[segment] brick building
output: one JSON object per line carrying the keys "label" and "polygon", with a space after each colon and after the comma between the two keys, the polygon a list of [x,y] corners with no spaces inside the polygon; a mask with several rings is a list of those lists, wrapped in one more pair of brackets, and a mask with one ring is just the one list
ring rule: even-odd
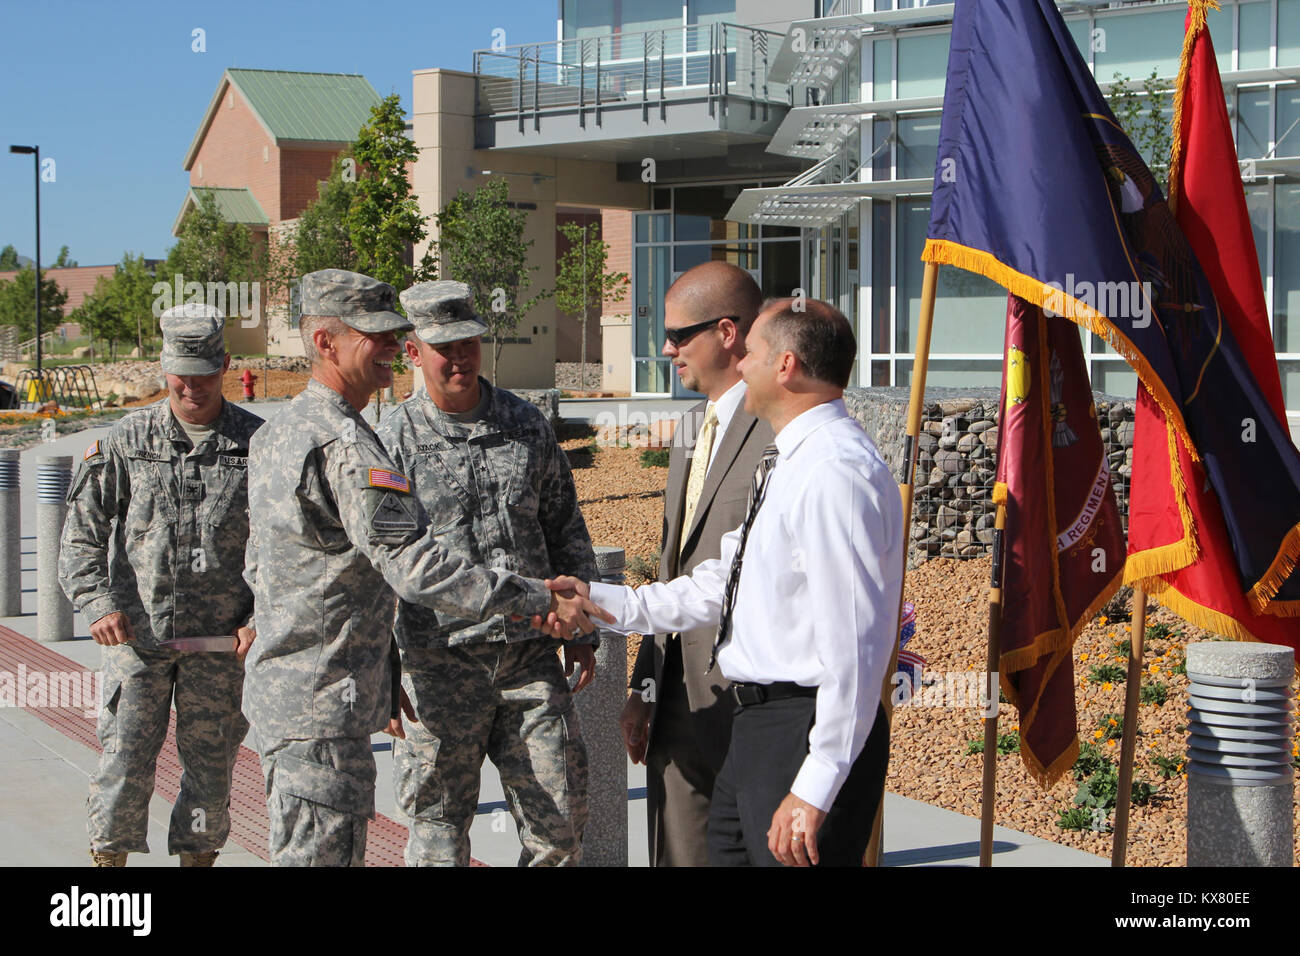
{"label": "brick building", "polygon": [[[352,142],[381,98],[362,75],[234,69],[225,70],[184,159],[184,167],[190,174],[190,185],[172,229],[178,235],[185,216],[209,192],[227,220],[247,224],[256,236],[266,237],[269,231],[296,219],[318,195],[317,183],[328,178],[334,158]],[[271,309],[269,319],[244,330],[238,322],[228,324],[228,345],[234,353],[302,354],[302,345],[282,310]]]}

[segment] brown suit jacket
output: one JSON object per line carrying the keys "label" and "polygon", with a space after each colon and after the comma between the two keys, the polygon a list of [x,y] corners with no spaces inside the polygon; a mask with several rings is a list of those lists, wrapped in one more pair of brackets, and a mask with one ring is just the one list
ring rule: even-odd
{"label": "brown suit jacket", "polygon": [[[771,426],[738,407],[709,468],[690,528],[682,529],[683,506],[691,459],[687,453],[702,425],[708,402],[702,402],[687,411],[675,433],[670,452],[668,481],[666,490],[659,579],[665,581],[689,572],[703,561],[719,557],[721,536],[743,525],[752,478],[766,446],[775,441]],[[730,683],[714,668],[707,670],[717,628],[700,628],[681,633],[686,690],[696,741],[716,772],[720,770],[729,742],[734,701],[727,692]],[[630,686],[638,692],[652,685],[658,698],[663,694],[664,653],[668,636],[662,634],[642,640]],[[653,717],[650,732],[654,736]]]}

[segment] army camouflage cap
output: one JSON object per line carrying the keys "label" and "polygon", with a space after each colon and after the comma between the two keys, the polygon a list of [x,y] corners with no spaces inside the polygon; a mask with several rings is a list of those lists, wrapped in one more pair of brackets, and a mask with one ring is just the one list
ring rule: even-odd
{"label": "army camouflage cap", "polygon": [[485,334],[490,330],[473,310],[469,285],[462,282],[447,280],[417,283],[400,294],[401,302],[414,324],[415,334],[423,341],[432,345],[441,345]]}
{"label": "army camouflage cap", "polygon": [[300,282],[301,316],[334,316],[350,327],[364,333],[399,332],[412,330],[412,323],[396,311],[396,292],[391,285],[362,274],[338,269],[324,269],[304,275]]}
{"label": "army camouflage cap", "polygon": [[163,373],[181,376],[207,376],[221,373],[226,351],[224,336],[224,316],[215,306],[195,302],[175,306],[166,310],[159,319],[163,338],[163,347],[160,357],[160,365]]}

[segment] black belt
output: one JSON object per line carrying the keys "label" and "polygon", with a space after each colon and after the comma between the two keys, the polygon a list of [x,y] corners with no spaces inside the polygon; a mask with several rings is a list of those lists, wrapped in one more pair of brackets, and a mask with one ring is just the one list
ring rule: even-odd
{"label": "black belt", "polygon": [[799,697],[814,697],[819,689],[815,686],[806,686],[791,682],[776,682],[767,684],[735,682],[732,686],[733,695],[740,706],[748,706],[781,699]]}

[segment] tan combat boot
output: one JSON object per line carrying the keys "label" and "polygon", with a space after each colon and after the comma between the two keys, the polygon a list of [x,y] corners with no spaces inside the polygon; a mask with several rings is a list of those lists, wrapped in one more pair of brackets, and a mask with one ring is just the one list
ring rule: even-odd
{"label": "tan combat boot", "polygon": [[99,851],[92,848],[90,852],[92,859],[92,865],[95,867],[126,867],[127,852],[123,851],[119,852]]}
{"label": "tan combat boot", "polygon": [[214,850],[198,853],[180,852],[180,867],[213,867],[219,851]]}

